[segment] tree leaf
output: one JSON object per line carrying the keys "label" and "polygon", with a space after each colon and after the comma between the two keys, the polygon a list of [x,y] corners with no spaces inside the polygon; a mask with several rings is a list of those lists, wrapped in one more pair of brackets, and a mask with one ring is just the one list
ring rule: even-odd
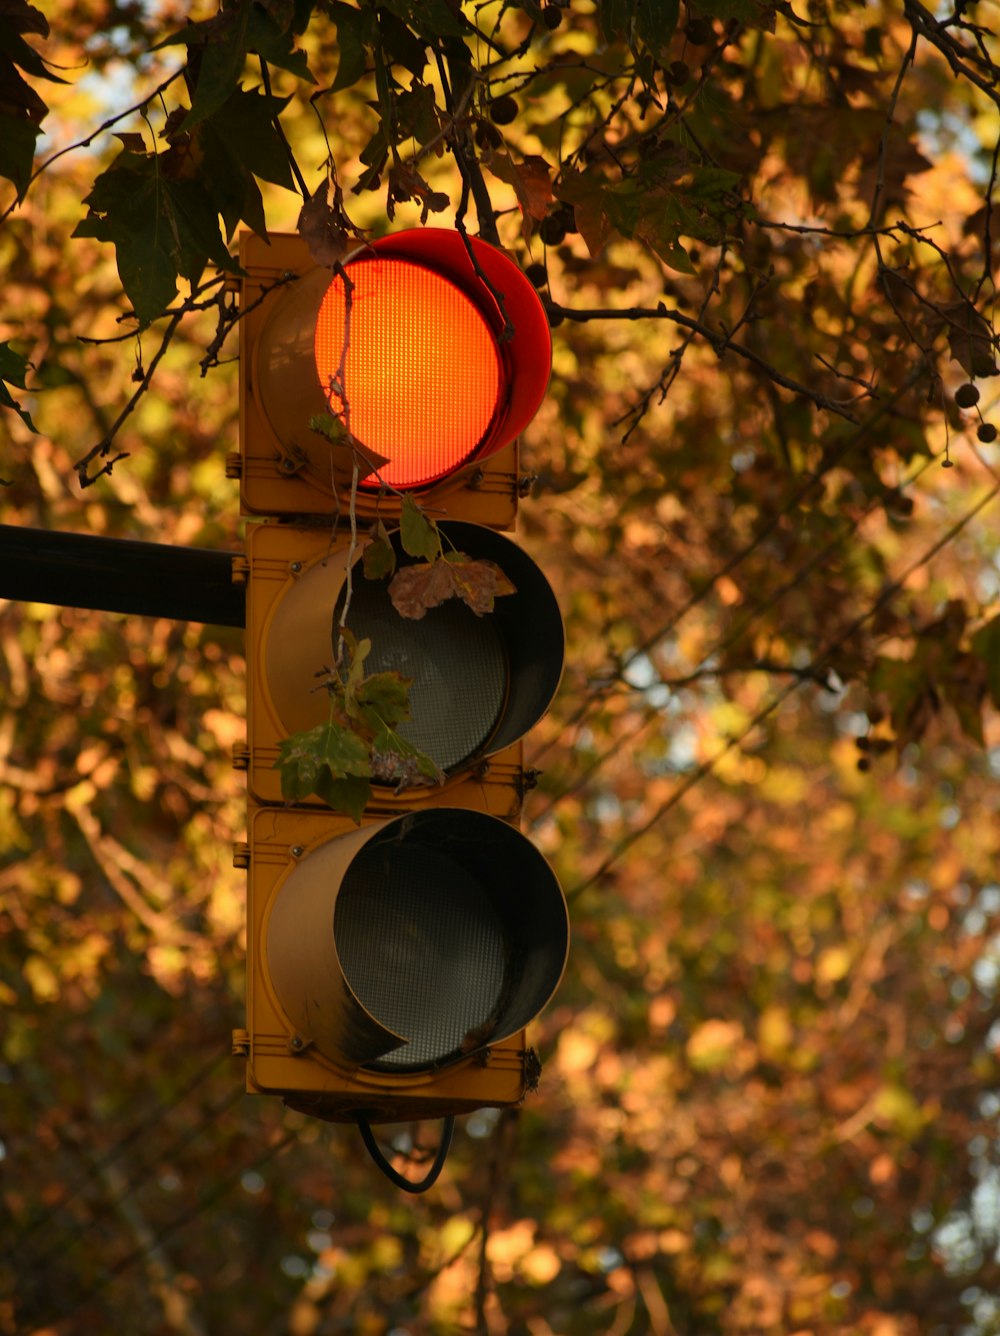
{"label": "tree leaf", "polygon": [[[373,674],[366,678],[360,686],[357,693],[358,701],[378,720],[378,727],[394,727],[410,718],[409,691],[413,681],[394,671],[387,671]],[[373,732],[377,732],[377,727],[373,727]]]}
{"label": "tree leaf", "polygon": [[313,194],[302,204],[297,221],[296,230],[309,246],[310,254],[317,264],[330,268],[343,261],[350,249],[351,235],[344,225],[346,220],[342,210],[329,200],[329,181],[324,179]]}
{"label": "tree leaf", "polygon": [[41,129],[34,121],[25,117],[16,117],[0,111],[0,175],[14,184],[19,202],[24,199],[31,180],[36,141]]}
{"label": "tree leaf", "polygon": [[991,326],[968,299],[939,308],[947,323],[947,336],[952,356],[971,377],[985,377],[997,374],[998,370],[994,350]]}
{"label": "tree leaf", "polygon": [[326,799],[324,789],[328,790],[331,781],[349,777],[366,778],[370,775],[370,752],[368,744],[353,730],[334,721],[310,729],[294,733],[280,743],[278,759],[274,768],[279,770],[283,797],[290,802],[299,802],[313,793]]}
{"label": "tree leaf", "polygon": [[250,50],[259,54],[270,64],[286,70],[309,84],[315,84],[316,80],[309,69],[306,52],[295,47],[293,26],[290,21],[293,15],[286,10],[286,23],[280,24],[275,17],[275,13],[281,13],[281,6],[267,6],[257,3],[251,6],[247,38]]}
{"label": "tree leaf", "polygon": [[523,214],[538,220],[543,219],[554,196],[551,182],[550,169],[544,159],[536,155],[529,155],[516,164],[509,154],[492,152],[483,154],[482,162],[494,176],[512,186]]}
{"label": "tree leaf", "polygon": [[327,6],[337,29],[337,49],[339,56],[337,71],[330,91],[335,92],[354,85],[364,76],[367,67],[368,49],[374,37],[372,26],[372,10],[360,10],[339,0],[335,0]]}
{"label": "tree leaf", "polygon": [[592,258],[598,256],[611,238],[614,229],[609,219],[605,205],[606,184],[594,174],[571,171],[564,174],[556,192],[559,199],[573,206],[575,225],[583,237]]}
{"label": "tree leaf", "polygon": [[418,785],[439,784],[444,781],[445,774],[430,757],[393,730],[386,728],[377,733],[372,746],[372,774],[376,782],[393,785],[398,791]]}
{"label": "tree leaf", "polygon": [[404,567],[397,572],[389,587],[390,598],[399,614],[411,620],[421,620],[428,610],[454,597],[460,598],[476,615],[481,616],[493,611],[495,597],[515,592],[514,586],[494,562],[484,559],[472,560],[462,554],[452,554],[430,563],[420,563]]}
{"label": "tree leaf", "polygon": [[289,160],[289,151],[276,126],[277,119],[291,99],[269,95],[258,89],[248,90],[238,85],[226,102],[214,112],[203,128],[215,136],[241,167],[259,179],[268,181],[294,191],[295,185]]}
{"label": "tree leaf", "polygon": [[107,171],[98,176],[86,201],[91,212],[74,230],[73,236],[89,236],[115,244],[119,277],[141,323],[145,325],[162,313],[176,295],[177,256],[166,215],[165,189],[158,168],[149,158],[125,150]]}
{"label": "tree leaf", "polygon": [[971,636],[971,646],[973,651],[985,664],[987,685],[992,703],[1000,709],[1000,615],[996,615]]}
{"label": "tree leaf", "polygon": [[198,49],[198,56],[189,59],[195,81],[191,108],[182,125],[188,131],[215,112],[225,103],[237,86],[243,73],[248,51],[248,33],[253,0],[241,0],[237,4],[221,12],[213,19],[191,25],[173,39]]}
{"label": "tree leaf", "polygon": [[196,284],[209,260],[226,270],[237,268],[222,239],[217,215],[199,179],[168,176],[168,155],[138,154],[127,149],[96,180],[87,201],[90,213],[75,229],[73,236],[89,236],[115,244],[119,277],[142,325],[162,314],[175,295],[178,274]]}
{"label": "tree leaf", "polygon": [[436,524],[422,512],[413,497],[407,493],[403,499],[401,507],[400,524],[401,543],[406,554],[433,562],[441,554],[441,540]]}
{"label": "tree leaf", "polygon": [[364,550],[362,561],[365,577],[369,579],[382,579],[393,574],[396,568],[396,553],[383,522],[379,519],[374,536]]}
{"label": "tree leaf", "polygon": [[27,358],[16,352],[8,342],[0,342],[0,405],[13,409],[32,432],[37,430],[28,412],[16,401],[7,388],[9,384],[20,389],[26,389],[26,374],[31,365]]}
{"label": "tree leaf", "polygon": [[406,566],[397,571],[389,587],[389,596],[399,615],[412,620],[421,620],[428,610],[455,596],[456,590],[449,563],[443,560]]}
{"label": "tree leaf", "polygon": [[449,562],[456,595],[478,616],[493,612],[496,597],[515,593],[517,589],[496,563],[487,559],[470,559],[461,554],[451,554],[444,559]]}
{"label": "tree leaf", "polygon": [[371,784],[368,778],[357,776],[334,778],[326,771],[320,775],[314,792],[333,810],[347,815],[360,825],[364,811],[371,799]]}

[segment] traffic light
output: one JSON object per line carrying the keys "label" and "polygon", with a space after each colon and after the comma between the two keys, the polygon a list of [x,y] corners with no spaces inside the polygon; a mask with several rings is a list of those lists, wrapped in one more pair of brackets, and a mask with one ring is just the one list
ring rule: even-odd
{"label": "traffic light", "polygon": [[[241,337],[241,448],[231,467],[240,475],[243,513],[253,518],[237,576],[247,587],[248,745],[239,762],[248,769],[248,842],[238,853],[248,872],[248,1026],[233,1037],[252,1091],[279,1094],[291,1106],[326,1119],[370,1124],[518,1104],[539,1076],[524,1030],[556,990],[569,949],[566,899],[546,861],[517,827],[527,786],[521,739],[547,709],[562,673],[563,625],[552,589],[535,563],[503,530],[513,527],[520,490],[516,437],[537,411],[549,377],[551,346],[544,310],[526,277],[501,251],[457,233],[426,229],[375,240],[335,272],[315,266],[298,237],[244,238]],[[295,756],[309,782],[289,782],[289,756]]]}
{"label": "traffic light", "polygon": [[[500,250],[450,231],[420,228],[377,239],[343,270],[349,282],[312,263],[306,244],[296,237],[244,238],[241,259],[244,267],[241,370],[241,498],[245,515],[344,516],[355,462],[360,466],[356,513],[363,517],[398,513],[397,493],[419,489],[423,504],[467,520],[507,529],[514,524],[520,483],[514,441],[536,412],[546,389],[551,361],[550,328],[536,292],[520,270]],[[309,427],[311,419],[339,413],[353,441],[340,447]],[[349,351],[341,376],[345,340]]]}

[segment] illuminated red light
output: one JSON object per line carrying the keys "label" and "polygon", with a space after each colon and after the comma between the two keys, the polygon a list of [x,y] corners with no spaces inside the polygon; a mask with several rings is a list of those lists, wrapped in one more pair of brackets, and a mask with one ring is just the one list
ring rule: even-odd
{"label": "illuminated red light", "polygon": [[384,483],[399,489],[418,488],[444,477],[474,456],[496,425],[505,395],[506,377],[495,337],[482,313],[460,288],[438,273],[405,259],[380,256],[351,264],[349,300],[340,276],[332,281],[320,308],[315,333],[316,368],[333,412],[361,444],[389,461],[361,484],[373,489]]}

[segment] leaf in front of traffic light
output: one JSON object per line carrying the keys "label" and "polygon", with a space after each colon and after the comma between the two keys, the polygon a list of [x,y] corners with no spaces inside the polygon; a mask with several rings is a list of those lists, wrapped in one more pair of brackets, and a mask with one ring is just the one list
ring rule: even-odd
{"label": "leaf in front of traffic light", "polygon": [[328,684],[332,694],[339,698],[348,716],[356,718],[358,714],[357,697],[359,688],[364,680],[364,662],[371,650],[371,640],[364,637],[360,642],[346,625],[341,625],[338,629],[338,635],[341,643],[338,649],[338,662],[342,657],[342,653],[346,651],[347,663],[347,676],[333,674]]}
{"label": "leaf in front of traffic light", "polygon": [[493,612],[495,597],[516,592],[514,585],[495,563],[486,559],[472,559],[461,553],[450,553],[435,562],[410,565],[399,570],[389,586],[389,594],[394,606],[401,616],[414,620],[422,619],[428,610],[455,596],[460,599],[478,616]]}
{"label": "leaf in front of traffic light", "polygon": [[456,591],[450,563],[442,559],[431,562],[419,563],[403,567],[397,572],[389,586],[389,594],[394,607],[401,616],[414,620],[422,619],[429,608],[437,606],[455,595]]}
{"label": "leaf in front of traffic light", "polygon": [[383,521],[379,520],[374,530],[371,540],[364,550],[363,559],[363,569],[367,579],[381,579],[393,574],[396,568],[396,554]]}
{"label": "leaf in front of traffic light", "polygon": [[380,727],[392,727],[410,718],[409,691],[412,681],[391,670],[370,675],[359,686],[356,696],[363,717],[373,733],[378,733]]}
{"label": "leaf in front of traffic light", "polygon": [[323,436],[333,444],[342,444],[348,440],[348,434],[346,428],[340,419],[327,412],[322,414],[312,415],[309,420],[308,425],[310,429]]}
{"label": "leaf in front of traffic light", "polygon": [[460,553],[452,553],[445,558],[449,565],[456,595],[479,616],[493,612],[495,597],[517,593],[515,586],[496,563],[487,559],[471,559]]}
{"label": "leaf in front of traffic light", "polygon": [[432,562],[441,555],[442,548],[440,534],[436,524],[423,513],[410,495],[405,495],[402,502],[400,520],[400,530],[403,549],[409,555]]}
{"label": "leaf in front of traffic light", "polygon": [[337,779],[324,772],[320,777],[314,792],[333,810],[349,816],[359,825],[364,811],[371,797],[371,784],[367,778],[354,776]]}
{"label": "leaf in front of traffic light", "polygon": [[364,807],[364,801],[358,809],[356,799],[362,785],[342,785],[337,781],[362,780],[366,789],[371,767],[369,746],[359,734],[344,725],[332,721],[314,728],[294,733],[281,742],[275,768],[279,770],[283,797],[290,802],[300,801],[315,793],[336,810],[345,811],[357,820]]}
{"label": "leaf in front of traffic light", "polygon": [[376,733],[372,746],[372,777],[379,783],[392,785],[399,791],[416,785],[439,784],[444,781],[444,773],[431,757],[414,746],[389,727],[382,727]]}

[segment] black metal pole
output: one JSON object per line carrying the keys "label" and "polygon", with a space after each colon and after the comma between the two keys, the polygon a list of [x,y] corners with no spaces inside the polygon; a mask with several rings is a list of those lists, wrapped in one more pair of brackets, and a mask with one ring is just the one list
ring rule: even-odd
{"label": "black metal pole", "polygon": [[245,626],[245,589],[232,583],[232,553],[5,525],[0,525],[0,598],[118,612],[237,627]]}

